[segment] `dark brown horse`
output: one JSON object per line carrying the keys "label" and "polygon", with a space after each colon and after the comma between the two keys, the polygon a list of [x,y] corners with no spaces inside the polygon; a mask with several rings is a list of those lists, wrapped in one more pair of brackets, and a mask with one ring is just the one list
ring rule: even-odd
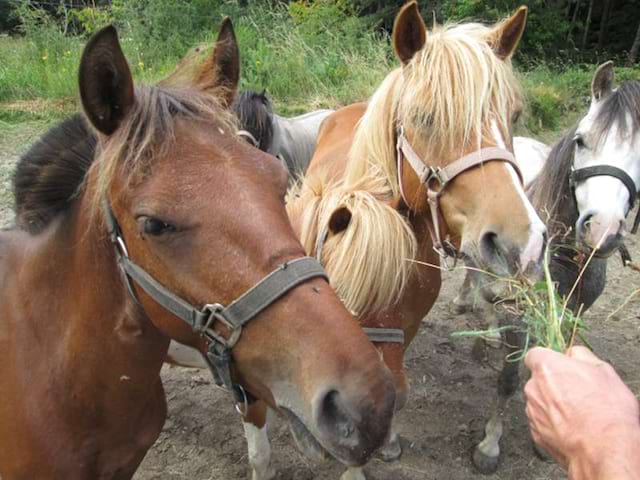
{"label": "dark brown horse", "polygon": [[[85,156],[94,149],[89,135],[79,139],[72,124],[48,135],[21,162],[15,189],[22,202],[18,228],[0,233],[0,437],[0,476],[4,479],[129,479],[160,432],[167,412],[159,373],[171,338],[210,354],[212,345],[230,346],[232,382],[249,394],[286,413],[291,422],[346,464],[361,464],[386,440],[395,398],[390,374],[352,316],[317,272],[286,289],[272,280],[296,277],[304,252],[288,221],[283,201],[288,178],[278,161],[238,140],[229,110],[239,77],[238,49],[230,22],[224,22],[212,56],[202,69],[195,87],[135,87],[113,27],[102,30],[89,41],[81,60],[79,81],[83,107],[97,139],[95,158]],[[241,331],[227,317],[235,304],[249,305],[240,296],[254,287],[264,294],[266,286],[279,292]],[[46,168],[29,170],[53,143],[67,145]],[[203,311],[208,314],[199,334],[186,321],[180,306],[197,319]]]}

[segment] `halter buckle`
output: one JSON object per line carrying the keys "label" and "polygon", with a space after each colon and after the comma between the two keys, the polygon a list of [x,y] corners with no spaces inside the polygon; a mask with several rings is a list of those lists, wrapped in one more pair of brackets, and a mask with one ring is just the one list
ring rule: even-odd
{"label": "halter buckle", "polygon": [[[206,321],[203,325],[197,325],[194,329],[196,332],[206,337],[210,340],[216,342],[229,349],[233,348],[239,339],[242,331],[242,327],[238,327],[227,320],[224,314],[225,307],[217,302],[213,304],[207,304],[203,307],[202,312],[208,315]],[[225,338],[216,332],[212,327],[217,320],[230,330],[230,334],[229,338]]]}
{"label": "halter buckle", "polygon": [[431,166],[426,172],[425,178],[421,178],[421,183],[425,184],[425,185],[429,186],[433,180],[437,181],[440,191],[445,187],[447,182],[445,178],[443,178],[443,169],[438,166]]}

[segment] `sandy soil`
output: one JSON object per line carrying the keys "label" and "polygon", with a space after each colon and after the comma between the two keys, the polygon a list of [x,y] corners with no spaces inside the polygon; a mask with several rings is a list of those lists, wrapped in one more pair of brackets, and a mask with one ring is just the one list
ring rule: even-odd
{"label": "sandy soil", "polygon": [[[471,314],[456,317],[451,311],[450,303],[462,281],[462,272],[447,274],[439,301],[423,323],[420,333],[407,354],[406,363],[412,386],[408,404],[396,419],[404,448],[402,459],[391,463],[373,460],[366,469],[369,480],[449,479],[461,480],[481,476],[473,470],[469,454],[479,438],[495,391],[497,357],[486,364],[478,364],[471,356],[472,339],[451,339],[451,332],[480,328],[481,320]],[[241,424],[228,395],[214,387],[207,372],[166,366],[162,372],[169,408],[169,414],[161,436],[147,455],[135,478],[139,480],[165,479],[214,480],[245,479],[249,473]],[[606,319],[640,283],[640,274],[621,267],[618,257],[610,259],[609,279],[605,293],[585,317],[592,329],[588,336],[597,354],[611,361],[635,392],[640,393],[640,298],[636,298],[612,318]],[[542,461],[533,455],[526,425],[521,395],[516,395],[506,416],[506,428],[503,444],[504,459],[498,472],[486,479],[542,480],[566,478],[559,467]],[[277,420],[272,431],[273,461],[278,472],[277,478],[287,480],[338,480],[343,468],[331,462],[319,465],[310,462],[298,453],[283,422]],[[31,125],[24,128],[0,131],[0,225],[10,223],[10,179],[16,157],[42,129],[42,125]],[[637,236],[629,240],[628,245],[636,260],[640,259],[640,242]]]}

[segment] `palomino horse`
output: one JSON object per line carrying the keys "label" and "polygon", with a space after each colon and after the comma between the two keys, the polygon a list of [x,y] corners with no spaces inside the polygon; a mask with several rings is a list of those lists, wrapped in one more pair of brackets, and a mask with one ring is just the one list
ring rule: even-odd
{"label": "palomino horse", "polygon": [[246,91],[239,94],[232,107],[240,123],[241,130],[237,133],[242,136],[250,143],[257,148],[281,159],[287,168],[291,177],[296,178],[301,177],[306,171],[315,149],[319,129],[324,119],[335,111],[327,109],[318,110],[290,118],[283,117],[273,113],[272,105],[264,90],[262,93]]}
{"label": "palomino horse", "polygon": [[[378,329],[377,346],[396,378],[396,408],[402,408],[408,387],[403,365],[403,352],[417,333],[421,321],[431,308],[440,290],[439,259],[460,256],[471,266],[503,274],[537,270],[544,244],[545,228],[526,197],[512,152],[512,125],[522,108],[522,98],[509,61],[519,42],[525,26],[527,9],[522,7],[513,16],[490,28],[474,24],[437,28],[428,34],[415,2],[410,2],[398,13],[393,30],[393,46],[402,65],[390,73],[367,104],[357,104],[341,109],[326,119],[321,128],[317,148],[304,181],[290,191],[287,206],[291,220],[308,253],[321,259],[338,294],[364,327]],[[261,480],[274,476],[269,467],[269,445],[264,426],[264,406],[257,402],[246,419],[262,431],[248,439],[254,480]],[[480,466],[487,471],[498,461],[497,445],[483,444],[478,451]],[[383,452],[386,458],[397,458],[401,450],[395,434]],[[364,478],[363,470],[355,467],[344,474],[345,479]],[[298,441],[308,452],[317,446]],[[417,266],[416,260],[436,267]]]}
{"label": "palomino horse", "polygon": [[[322,268],[308,259],[290,226],[283,203],[287,180],[280,163],[238,139],[229,109],[239,78],[238,48],[230,21],[224,20],[214,51],[194,86],[135,87],[113,26],[103,29],[90,40],[81,59],[79,81],[82,104],[95,133],[81,136],[78,118],[48,133],[20,163],[15,186],[20,224],[28,228],[5,231],[0,235],[2,292],[0,320],[0,475],[4,480],[54,478],[129,479],[160,432],[167,410],[159,373],[171,338],[200,349],[224,384],[284,412],[288,419],[343,462],[356,465],[365,462],[388,435],[395,397],[391,376],[366,336],[324,280]],[[59,155],[47,160],[50,145]]]}
{"label": "palomino horse", "polygon": [[[592,99],[588,113],[555,144],[546,157],[540,158],[539,154],[545,151],[544,145],[523,138],[515,154],[529,157],[543,167],[528,191],[535,208],[545,220],[551,233],[551,248],[550,272],[560,294],[565,297],[570,295],[568,306],[575,312],[584,312],[591,307],[605,289],[607,258],[623,246],[622,242],[626,229],[626,217],[633,208],[640,186],[640,81],[625,81],[617,90],[613,89],[613,63],[607,62],[599,67],[592,80]],[[481,296],[474,296],[472,279],[468,274],[460,296],[454,301],[461,312],[484,304]],[[639,212],[629,230],[635,232],[640,216]],[[595,249],[593,257],[589,260],[590,253]]]}

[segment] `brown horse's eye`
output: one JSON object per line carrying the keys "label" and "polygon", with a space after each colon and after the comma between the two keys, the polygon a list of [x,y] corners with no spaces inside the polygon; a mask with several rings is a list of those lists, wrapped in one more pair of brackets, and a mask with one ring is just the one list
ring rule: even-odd
{"label": "brown horse's eye", "polygon": [[166,233],[172,233],[176,231],[176,227],[175,226],[156,218],[150,217],[144,217],[142,225],[142,230],[143,234],[155,236],[159,236]]}

